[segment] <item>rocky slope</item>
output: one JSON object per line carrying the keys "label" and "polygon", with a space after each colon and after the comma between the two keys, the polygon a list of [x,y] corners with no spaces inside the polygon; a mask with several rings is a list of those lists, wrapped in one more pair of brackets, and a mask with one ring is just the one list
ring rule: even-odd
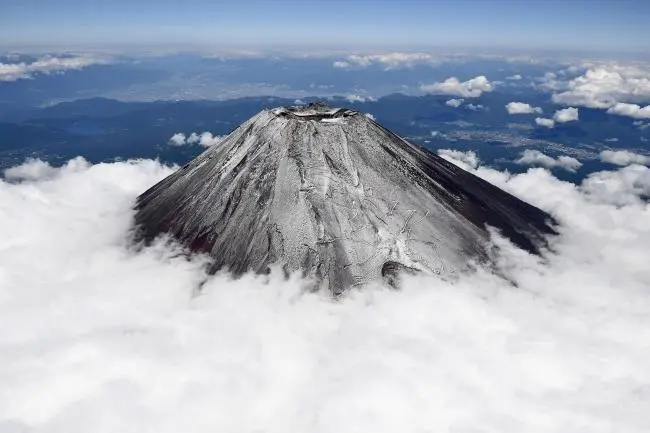
{"label": "rocky slope", "polygon": [[212,270],[228,269],[236,275],[249,271],[266,272],[272,263],[282,263],[287,271],[302,271],[336,294],[348,288],[383,279],[393,282],[401,271],[425,271],[448,277],[467,268],[469,259],[486,259],[487,226],[492,226],[521,248],[536,254],[545,241],[544,235],[554,232],[547,214],[435,155],[408,143],[358,111],[311,105],[262,111],[247,121],[222,141],[141,195],[136,204],[136,219],[141,237],[148,241],[162,233],[169,233],[192,250],[207,252],[214,258]]}

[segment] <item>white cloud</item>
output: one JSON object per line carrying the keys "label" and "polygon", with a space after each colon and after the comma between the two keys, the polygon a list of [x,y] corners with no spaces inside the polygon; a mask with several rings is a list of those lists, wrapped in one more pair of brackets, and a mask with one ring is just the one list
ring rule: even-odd
{"label": "white cloud", "polygon": [[284,280],[278,273],[265,277],[204,276],[201,259],[186,260],[175,247],[161,243],[141,250],[129,247],[133,200],[139,193],[172,171],[151,160],[89,166],[82,164],[47,171],[47,177],[14,184],[0,182],[0,315],[7,326],[0,327],[0,408],[0,431],[157,431],[307,431],[311,432],[384,431],[456,431],[531,432],[575,431],[578,425],[593,433],[610,432],[643,433],[650,431],[649,390],[650,288],[650,206],[639,197],[647,191],[646,168],[639,166],[594,174],[580,186],[561,181],[539,168],[515,176],[480,166],[471,171],[553,214],[560,224],[558,237],[543,261],[516,250],[497,237],[501,251],[497,269],[517,286],[485,269],[449,282],[423,277],[406,278],[402,291],[374,288],[353,292],[339,301],[303,290],[299,279]]}
{"label": "white cloud", "polygon": [[511,80],[515,81],[522,80],[522,76],[520,74],[516,74],[511,76],[506,77],[507,80]]}
{"label": "white cloud", "polygon": [[[633,121],[633,125],[637,127],[638,129],[643,130],[648,129],[646,128],[650,127],[650,122],[646,123],[642,121]],[[643,142],[644,137],[641,137],[641,138]]]}
{"label": "white cloud", "polygon": [[459,108],[457,107],[461,106],[464,101],[463,99],[450,99],[445,102],[446,105],[455,108]]}
{"label": "white cloud", "polygon": [[218,144],[225,136],[221,136],[213,135],[209,132],[204,132],[199,135],[192,133],[188,139],[188,143],[197,143],[204,147],[209,147],[213,145]]}
{"label": "white cloud", "polygon": [[175,133],[169,140],[169,144],[176,146],[182,146],[186,144],[186,138],[184,134],[180,133]]}
{"label": "white cloud", "polygon": [[609,113],[618,115],[631,117],[637,119],[650,119],[650,105],[643,107],[636,104],[624,103],[618,103],[611,107],[606,111]]}
{"label": "white cloud", "polygon": [[557,91],[566,88],[566,82],[559,81],[557,74],[552,72],[547,72],[540,78],[535,80],[539,82],[538,87],[544,90],[551,91]]}
{"label": "white cloud", "polygon": [[[5,178],[10,181],[20,181],[39,180],[50,179],[60,172],[49,164],[39,159],[28,159],[24,164],[6,169],[4,173]],[[79,160],[73,160],[68,163],[69,165]]]}
{"label": "white cloud", "polygon": [[526,149],[521,155],[519,159],[515,161],[518,164],[524,165],[541,166],[548,168],[561,168],[570,172],[574,172],[583,165],[582,163],[575,158],[564,155],[554,158],[536,150]]}
{"label": "white cloud", "polygon": [[348,94],[350,95],[346,95],[346,100],[351,103],[360,102],[371,102],[376,100],[375,98],[368,96],[356,94]]}
{"label": "white cloud", "polygon": [[435,83],[421,86],[421,90],[427,93],[434,94],[441,94],[458,96],[466,98],[473,98],[480,97],[483,93],[492,91],[494,87],[485,76],[478,76],[467,81],[461,82],[455,77],[451,77],[442,82]]}
{"label": "white cloud", "polygon": [[553,128],[555,124],[555,122],[553,119],[537,117],[536,119],[535,117],[535,122],[538,126],[542,126],[548,128]]}
{"label": "white cloud", "polygon": [[564,123],[579,120],[579,112],[577,108],[572,107],[568,107],[568,108],[557,110],[554,115],[553,118],[556,122],[560,123]]}
{"label": "white cloud", "polygon": [[538,113],[540,114],[544,111],[539,107],[534,107],[529,104],[520,102],[509,102],[505,107],[508,113],[512,115],[515,114],[527,114]]}
{"label": "white cloud", "polygon": [[633,164],[650,165],[650,156],[640,154],[626,150],[621,150],[615,151],[609,150],[605,150],[600,153],[600,157],[601,161],[621,166],[625,166]]}
{"label": "white cloud", "polygon": [[575,105],[601,109],[613,107],[620,102],[634,102],[650,100],[650,70],[636,66],[632,66],[613,64],[607,64],[591,67],[583,74],[565,83],[554,82],[555,90],[565,90],[552,96],[553,102],[569,105]]}
{"label": "white cloud", "polygon": [[465,152],[459,151],[452,149],[439,149],[437,152],[438,155],[447,160],[457,165],[466,170],[471,169],[478,167],[480,160],[475,152],[471,151]]}
{"label": "white cloud", "polygon": [[169,140],[168,144],[172,146],[176,146],[191,145],[198,144],[204,147],[209,147],[213,145],[217,144],[225,137],[223,136],[213,135],[209,132],[204,132],[200,134],[193,132],[187,137],[181,133],[177,133],[172,136]]}
{"label": "white cloud", "polygon": [[313,89],[317,89],[324,90],[333,88],[334,86],[330,84],[322,84],[310,83],[309,88]]}
{"label": "white cloud", "polygon": [[373,121],[377,121],[376,120],[375,116],[370,113],[365,113],[365,116]]}
{"label": "white cloud", "polygon": [[353,54],[347,57],[345,61],[334,61],[333,67],[342,69],[361,68],[366,68],[375,65],[383,66],[385,70],[390,70],[407,68],[411,68],[417,65],[428,64],[436,64],[437,60],[433,55],[426,53],[413,53],[393,52],[393,53],[362,55]]}
{"label": "white cloud", "polygon": [[474,104],[471,103],[467,104],[466,108],[472,111],[477,111],[486,110],[486,108],[484,105],[478,104]]}
{"label": "white cloud", "polygon": [[650,198],[650,169],[642,165],[633,164],[625,167],[615,172],[611,172],[605,171],[591,174],[583,183],[583,190],[588,194],[596,197],[600,200],[612,205],[619,206],[623,206],[637,203],[640,197]]}
{"label": "white cloud", "polygon": [[48,55],[29,63],[22,62],[18,63],[0,63],[0,82],[10,82],[22,79],[28,79],[38,74],[45,74],[62,73],[68,70],[78,70],[93,65],[102,64],[106,64],[110,62],[108,58],[87,55],[66,57],[57,57]]}

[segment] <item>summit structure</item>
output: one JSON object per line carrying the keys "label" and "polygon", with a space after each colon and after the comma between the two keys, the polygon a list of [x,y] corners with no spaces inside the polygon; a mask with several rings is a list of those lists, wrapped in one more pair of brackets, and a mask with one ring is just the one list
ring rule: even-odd
{"label": "summit structure", "polygon": [[264,274],[272,264],[282,265],[288,272],[299,271],[315,279],[336,295],[349,288],[384,279],[392,284],[401,272],[426,272],[448,277],[467,268],[470,261],[487,259],[488,227],[493,227],[519,247],[536,254],[545,243],[545,235],[554,233],[549,215],[439,157],[404,140],[358,111],[312,104],[303,106],[265,110],[245,122],[223,140],[137,198],[135,220],[142,238],[149,240],[167,232],[192,250],[208,253],[213,259],[211,271],[227,270],[237,275],[250,271]]}

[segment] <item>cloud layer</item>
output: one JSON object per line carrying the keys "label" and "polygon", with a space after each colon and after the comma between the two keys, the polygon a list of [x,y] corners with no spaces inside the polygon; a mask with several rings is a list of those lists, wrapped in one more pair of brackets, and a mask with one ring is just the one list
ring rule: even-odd
{"label": "cloud layer", "polygon": [[462,97],[465,98],[474,98],[479,97],[485,92],[489,92],[493,90],[494,86],[485,76],[478,76],[469,80],[462,82],[461,83],[457,77],[451,77],[442,82],[433,83],[421,86],[421,90],[427,93],[434,94],[442,94]]}
{"label": "cloud layer", "polygon": [[451,282],[419,277],[406,280],[402,291],[372,288],[334,302],[322,294],[305,292],[299,279],[246,276],[234,282],[224,275],[205,277],[201,258],[185,259],[174,246],[161,243],[141,250],[128,246],[134,197],[172,171],[150,160],[92,165],[78,159],[59,170],[34,162],[13,170],[12,184],[0,181],[0,404],[0,430],[32,432],[143,431],[169,432],[190,431],[342,432],[347,431],[405,432],[444,431],[553,432],[583,430],[595,433],[617,430],[632,433],[650,431],[650,372],[646,366],[650,355],[650,268],[650,209],[641,196],[648,169],[639,165],[593,175],[580,186],[560,181],[541,168],[516,176],[479,166],[472,170],[480,176],[552,213],[560,223],[560,234],[544,261],[530,256],[495,238],[500,247],[499,270],[517,286],[485,269]]}
{"label": "cloud layer", "polygon": [[48,55],[29,63],[22,62],[18,63],[0,63],[0,82],[10,82],[22,79],[28,79],[38,74],[45,74],[62,73],[68,70],[78,70],[92,65],[109,63],[109,59],[100,57],[87,55],[67,57],[57,57]]}

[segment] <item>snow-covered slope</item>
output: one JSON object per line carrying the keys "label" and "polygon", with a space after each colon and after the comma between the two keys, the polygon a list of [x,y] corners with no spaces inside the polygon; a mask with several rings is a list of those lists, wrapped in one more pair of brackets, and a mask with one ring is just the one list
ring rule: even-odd
{"label": "snow-covered slope", "polygon": [[138,197],[136,219],[142,238],[149,240],[161,233],[170,233],[192,250],[208,252],[214,259],[213,271],[226,268],[238,275],[247,271],[266,272],[272,263],[281,262],[288,271],[300,270],[317,278],[334,293],[383,278],[392,280],[397,272],[418,270],[448,276],[467,268],[469,258],[486,258],[487,224],[496,228],[522,248],[535,253],[544,241],[544,234],[552,233],[547,214],[429,152],[410,144],[362,114],[352,110],[311,105],[262,111],[247,121],[222,141]]}

